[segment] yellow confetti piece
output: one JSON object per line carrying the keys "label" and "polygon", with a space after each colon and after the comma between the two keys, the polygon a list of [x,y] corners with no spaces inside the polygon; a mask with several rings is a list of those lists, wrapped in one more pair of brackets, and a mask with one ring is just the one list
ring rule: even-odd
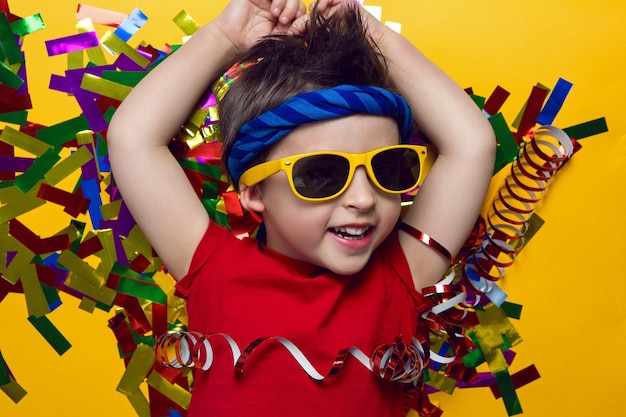
{"label": "yellow confetti piece", "polygon": [[476,310],[479,321],[481,325],[471,328],[480,344],[480,348],[489,366],[490,371],[495,374],[509,368],[501,349],[505,345],[504,336],[510,343],[512,347],[523,341],[505,313],[497,306],[490,304],[485,307],[483,311]]}
{"label": "yellow confetti piece", "polygon": [[95,311],[96,305],[97,303],[89,298],[83,297],[80,302],[79,307],[80,309],[89,313],[93,313]]}
{"label": "yellow confetti piece", "polygon": [[49,313],[50,313],[49,305],[37,276],[37,272],[34,263],[29,263],[21,275],[21,282],[23,287],[27,308],[28,316],[40,317]]}
{"label": "yellow confetti piece", "polygon": [[24,246],[18,243],[19,248],[16,254],[7,268],[3,274],[3,278],[12,284],[16,284],[29,265],[33,259],[35,255],[34,253]]}
{"label": "yellow confetti piece", "polygon": [[122,200],[116,200],[116,201],[109,203],[104,204],[100,206],[100,211],[104,220],[111,220],[116,218],[119,214],[121,207]]}
{"label": "yellow confetti piece", "polygon": [[86,163],[93,159],[93,156],[87,148],[81,147],[70,155],[59,162],[44,175],[44,179],[51,185],[54,186],[72,174]]}
{"label": "yellow confetti piece", "polygon": [[181,10],[173,19],[174,23],[188,36],[193,35],[200,27],[198,23],[184,10]]}
{"label": "yellow confetti piece", "polygon": [[28,392],[13,378],[9,375],[10,382],[9,384],[1,385],[0,388],[14,403],[18,403]]}
{"label": "yellow confetti piece", "polygon": [[45,204],[45,200],[40,199],[33,195],[36,190],[35,188],[21,199],[13,201],[5,206],[0,207],[0,223],[4,223],[23,214],[27,213]]}
{"label": "yellow confetti piece", "polygon": [[457,381],[440,373],[436,372],[432,372],[427,370],[429,377],[428,385],[432,387],[436,388],[443,392],[450,394],[452,394],[456,386]]}
{"label": "yellow confetti piece", "polygon": [[191,398],[191,393],[187,391],[180,386],[175,384],[172,384],[157,372],[152,372],[147,379],[147,383],[162,394],[184,409],[188,409]]}
{"label": "yellow confetti piece", "polygon": [[149,260],[153,259],[152,252],[152,247],[147,239],[143,233],[136,224],[131,230],[126,239],[124,239],[123,244],[127,257],[132,260],[139,254],[141,254]]}
{"label": "yellow confetti piece", "polygon": [[130,396],[138,390],[140,385],[154,364],[155,358],[153,348],[141,342],[137,347],[116,389],[117,391]]}
{"label": "yellow confetti piece", "polygon": [[[104,52],[100,46],[85,49],[90,62],[98,66],[102,66],[107,64],[107,61]],[[87,18],[78,21],[76,26],[78,33],[94,32],[95,28],[91,19]]]}
{"label": "yellow confetti piece", "polygon": [[62,252],[58,259],[58,263],[70,270],[71,272],[65,282],[67,286],[107,305],[111,305],[115,299],[116,293],[114,290],[103,286],[103,280],[92,267],[81,259],[71,251],[66,250]]}
{"label": "yellow confetti piece", "polygon": [[112,269],[117,259],[116,256],[115,245],[114,241],[113,232],[111,229],[101,229],[98,233],[98,237],[104,249],[100,251],[99,254],[101,262],[97,269],[97,273],[101,276],[108,276]]}
{"label": "yellow confetti piece", "polygon": [[0,135],[0,140],[8,144],[21,149],[36,156],[41,156],[51,148],[50,145],[38,139],[14,129],[10,126],[6,126]]}
{"label": "yellow confetti piece", "polygon": [[132,60],[142,68],[146,68],[149,64],[149,60],[137,52],[132,47],[115,35],[109,30],[102,38],[101,43],[107,47],[113,52],[118,54],[122,54],[122,53]]}
{"label": "yellow confetti piece", "polygon": [[9,235],[9,226],[8,222],[6,223],[0,223],[0,273],[4,273],[6,269],[7,262],[7,252],[12,251],[17,251],[20,246],[19,242]]}
{"label": "yellow confetti piece", "polygon": [[99,94],[106,97],[112,98],[119,101],[123,101],[132,90],[132,88],[112,81],[101,78],[92,74],[85,74],[82,80],[80,87],[85,90]]}
{"label": "yellow confetti piece", "polygon": [[137,414],[138,417],[151,417],[150,405],[148,401],[142,391],[137,389],[130,394],[127,394],[127,397],[133,408]]}
{"label": "yellow confetti piece", "polygon": [[67,54],[66,53],[67,65],[68,70],[79,69],[83,68],[84,66],[83,55],[82,51],[74,51],[76,52],[71,52]]}

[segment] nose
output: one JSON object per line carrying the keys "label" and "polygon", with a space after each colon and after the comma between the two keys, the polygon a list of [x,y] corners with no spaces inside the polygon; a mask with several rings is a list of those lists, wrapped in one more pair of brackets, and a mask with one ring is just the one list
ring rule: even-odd
{"label": "nose", "polygon": [[348,187],[342,195],[342,201],[343,205],[349,208],[358,210],[360,212],[366,212],[374,206],[376,201],[376,191],[373,185],[370,181],[365,168],[362,166],[357,168],[353,177]]}

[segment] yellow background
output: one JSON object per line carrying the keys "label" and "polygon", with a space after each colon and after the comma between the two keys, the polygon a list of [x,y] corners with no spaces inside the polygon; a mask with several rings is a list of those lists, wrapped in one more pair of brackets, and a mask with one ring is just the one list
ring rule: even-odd
{"label": "yellow background", "polygon": [[[402,32],[464,87],[472,86],[478,95],[488,96],[498,84],[512,93],[502,112],[510,124],[536,82],[552,87],[561,76],[575,85],[554,124],[563,128],[603,116],[607,118],[610,132],[582,140],[583,148],[558,175],[537,212],[547,222],[510,268],[501,284],[512,302],[523,304],[522,320],[515,324],[525,341],[515,349],[518,353],[512,372],[534,363],[543,377],[517,391],[527,417],[626,416],[626,404],[623,400],[623,378],[626,371],[626,315],[623,241],[625,237],[626,123],[621,102],[626,92],[626,28],[626,3],[613,0],[513,0],[505,1],[483,0],[371,0],[366,4],[383,6],[383,19],[403,23]],[[78,309],[78,301],[64,295],[64,305],[48,316],[74,346],[60,358],[27,322],[23,295],[11,295],[0,304],[0,349],[19,383],[29,392],[17,406],[0,392],[0,416],[134,416],[134,412],[124,396],[114,390],[124,369],[107,322],[111,315],[100,311],[90,314]],[[28,74],[35,108],[29,119],[48,126],[78,115],[79,111],[74,99],[46,90],[51,73],[62,74],[66,64],[63,56],[47,58],[43,41],[74,34],[76,1],[62,0],[51,2],[15,0],[9,2],[13,13],[23,17],[40,12],[48,28],[25,38]],[[133,45],[143,39],[160,48],[165,42],[180,43],[182,33],[170,20],[183,8],[199,22],[206,22],[220,11],[225,1],[92,0],[89,5],[130,13],[137,6],[151,19],[132,41]],[[501,401],[494,400],[489,390],[482,389],[435,396],[448,416],[474,415],[507,416]],[[33,229],[44,236],[59,229],[54,216],[27,220]]]}

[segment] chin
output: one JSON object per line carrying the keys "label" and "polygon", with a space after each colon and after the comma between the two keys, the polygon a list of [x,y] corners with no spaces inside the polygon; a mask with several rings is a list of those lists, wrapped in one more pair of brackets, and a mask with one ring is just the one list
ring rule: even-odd
{"label": "chin", "polygon": [[353,262],[345,263],[340,265],[334,264],[330,265],[326,265],[325,268],[338,275],[344,275],[346,276],[355,274],[359,272],[364,268],[367,263],[367,259],[365,262]]}

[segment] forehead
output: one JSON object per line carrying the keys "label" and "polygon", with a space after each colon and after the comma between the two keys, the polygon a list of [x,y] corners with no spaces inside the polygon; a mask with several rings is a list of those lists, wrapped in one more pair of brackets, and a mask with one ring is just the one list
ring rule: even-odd
{"label": "forehead", "polygon": [[386,146],[399,144],[400,140],[398,127],[394,119],[389,117],[365,114],[356,114],[344,117],[305,124],[297,128],[275,145],[269,155],[268,159],[277,159],[292,155],[318,151],[338,151],[352,153],[362,153]]}

